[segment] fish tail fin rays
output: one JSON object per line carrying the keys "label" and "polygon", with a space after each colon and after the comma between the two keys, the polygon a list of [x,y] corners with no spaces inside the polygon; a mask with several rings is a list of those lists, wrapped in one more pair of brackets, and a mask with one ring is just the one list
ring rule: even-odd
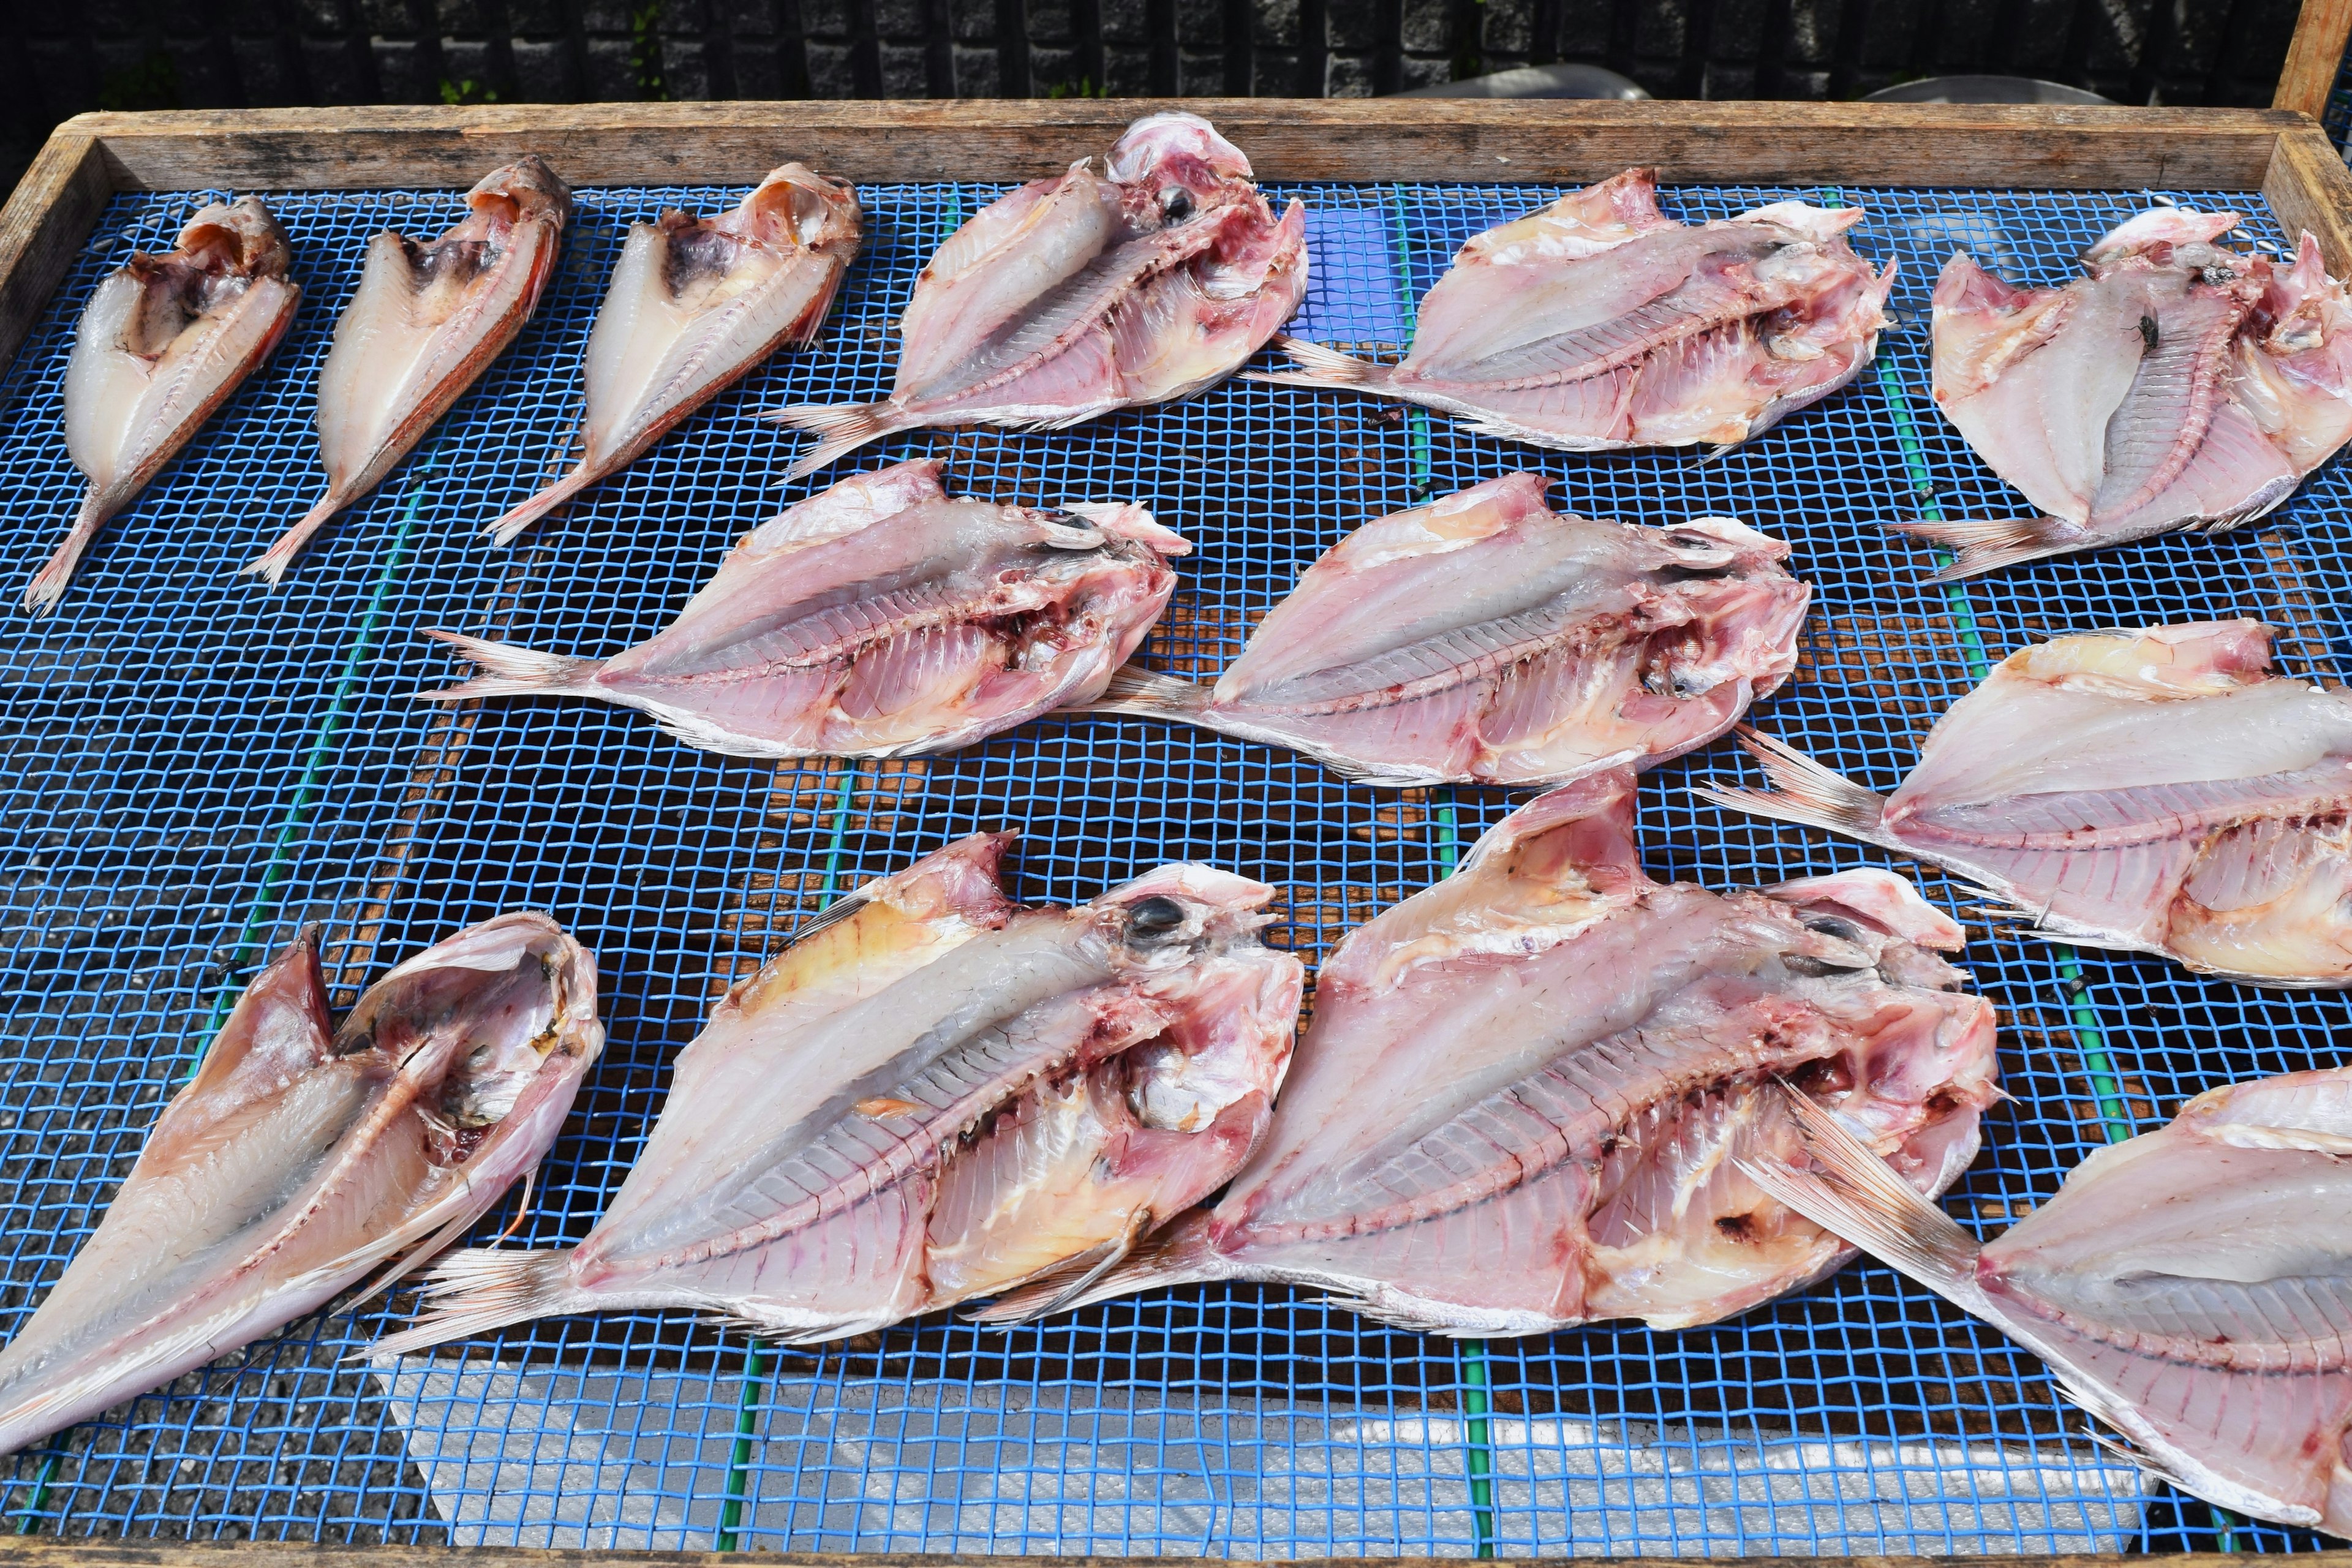
{"label": "fish tail fin rays", "polygon": [[302,518],[289,528],[266,552],[239,568],[241,574],[261,576],[268,584],[276,586],[310,540],[351,499],[335,489],[324,495]]}
{"label": "fish tail fin rays", "polygon": [[1958,559],[1923,579],[1929,585],[1958,581],[2015,563],[2084,549],[2088,542],[2075,525],[2053,517],[2024,517],[2006,519],[1945,522],[1912,521],[1885,525],[1895,531],[1926,541],[1953,552]]}
{"label": "fish tail fin rays", "polygon": [[546,653],[515,645],[490,641],[436,628],[426,628],[424,635],[449,645],[483,672],[458,685],[415,694],[425,700],[452,701],[482,697],[542,694],[579,687],[602,666],[602,661]]}
{"label": "fish tail fin rays", "polygon": [[1763,768],[1773,787],[1769,790],[1698,786],[1695,793],[1714,803],[1771,818],[1820,827],[1837,834],[1882,844],[1888,843],[1882,823],[1886,799],[1864,788],[1780,742],[1742,725],[1737,735],[1740,743]]}
{"label": "fish tail fin rays", "polygon": [[1207,686],[1125,665],[1113,674],[1101,697],[1075,710],[1159,718],[1214,727],[1208,718],[1213,689]]}
{"label": "fish tail fin rays", "polygon": [[1296,373],[1254,373],[1246,379],[1279,384],[1385,390],[1392,375],[1391,367],[1363,360],[1306,340],[1282,333],[1274,340],[1276,345],[1301,369]]}
{"label": "fish tail fin rays", "polygon": [[1010,1289],[991,1303],[967,1315],[970,1321],[998,1326],[1014,1326],[1144,1290],[1213,1280],[1228,1276],[1210,1246],[1206,1215],[1195,1212],[1156,1237],[1136,1241],[1132,1226],[1129,1235],[1095,1247]]}
{"label": "fish tail fin rays", "polygon": [[604,477],[603,472],[582,466],[539,491],[482,530],[499,544],[510,544],[521,532]]}
{"label": "fish tail fin rays", "polygon": [[507,1249],[470,1248],[450,1256],[435,1268],[423,1287],[425,1312],[413,1327],[382,1338],[362,1353],[368,1359],[411,1353],[453,1340],[478,1335],[542,1317],[594,1310],[596,1298],[569,1282],[571,1249]]}
{"label": "fish tail fin rays", "polygon": [[819,436],[818,445],[803,455],[787,469],[787,478],[803,478],[856,449],[904,427],[895,404],[886,400],[866,404],[792,405],[761,416],[767,420]]}
{"label": "fish tail fin rays", "polygon": [[85,549],[114,512],[94,487],[86,492],[75,521],[55,552],[29,582],[21,601],[36,616],[48,614],[62,598]]}

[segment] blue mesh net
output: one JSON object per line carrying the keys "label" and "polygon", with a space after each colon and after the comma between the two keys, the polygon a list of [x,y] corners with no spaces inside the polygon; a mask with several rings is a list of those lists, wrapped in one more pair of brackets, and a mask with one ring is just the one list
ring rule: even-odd
{"label": "blue mesh net", "polygon": [[[557,469],[574,425],[582,345],[627,224],[740,196],[716,188],[589,191],[538,320],[380,490],[325,532],[277,593],[234,575],[320,488],[310,423],[318,364],[373,232],[436,232],[459,208],[448,192],[274,197],[308,295],[293,335],[90,552],[62,612],[0,645],[8,922],[0,983],[0,1329],[14,1331],[82,1240],[238,985],[302,921],[321,921],[341,998],[421,944],[506,908],[549,909],[599,955],[611,1037],[515,1236],[542,1247],[583,1237],[644,1143],[674,1058],[716,996],[837,891],[971,830],[1014,826],[1019,896],[1073,901],[1169,858],[1211,859],[1288,890],[1274,939],[1312,959],[1378,909],[1429,883],[1508,805],[1495,792],[1391,793],[1346,785],[1289,753],[1149,721],[1047,718],[961,753],[897,763],[768,765],[701,754],[618,708],[528,700],[444,711],[408,700],[457,672],[420,627],[444,626],[581,655],[614,652],[660,627],[742,531],[809,488],[778,482],[797,437],[753,419],[761,408],[884,394],[899,308],[930,248],[1001,186],[868,187],[866,246],[818,346],[780,355],[635,466],[505,551],[478,530]],[[1867,1264],[1728,1323],[1674,1334],[1620,1325],[1479,1346],[1384,1329],[1288,1289],[1223,1286],[1151,1294],[1013,1332],[931,1319],[819,1352],[779,1352],[677,1313],[551,1320],[388,1367],[350,1359],[404,1311],[318,1317],[6,1462],[8,1518],[41,1533],[841,1550],[1314,1553],[1969,1552],[2309,1546],[2182,1497],[2100,1449],[2035,1359],[1882,1268]],[[960,491],[1029,501],[1136,499],[1198,546],[1149,657],[1172,669],[1216,668],[1302,567],[1356,523],[1501,472],[1539,468],[1564,510],[1650,522],[1729,513],[1788,538],[1817,595],[1797,679],[1755,715],[1764,727],[1873,788],[1889,788],[1985,659],[2065,628],[2247,614],[2280,624],[2287,668],[2334,682],[2352,658],[2347,469],[2333,463],[2261,530],[2042,563],[1948,592],[1919,586],[1931,558],[1875,526],[1911,515],[2007,516],[2015,503],[1927,403],[1927,289],[1956,244],[2019,281],[2058,282],[2087,243],[2152,194],[1869,192],[1858,247],[1903,268],[1878,365],[1853,386],[1738,451],[1578,457],[1512,447],[1378,401],[1244,384],[1049,437],[973,430],[899,437],[842,469],[934,451]],[[2202,982],[2163,962],[2057,950],[1977,922],[1966,962],[2002,1012],[2007,1103],[1947,1207],[1985,1232],[2024,1214],[2088,1152],[2218,1082],[2332,1061],[2344,999]],[[1302,334],[1389,350],[1459,241],[1552,194],[1521,187],[1304,187],[1315,258]],[[46,556],[79,489],[60,434],[61,373],[78,308],[129,248],[163,247],[205,194],[118,196],[4,383],[0,475],[12,518],[0,582],[18,585]],[[1725,886],[1873,863],[1871,852],[1698,804],[1693,784],[1754,780],[1726,744],[1647,777],[1641,822],[1652,871]],[[1675,189],[1668,208],[1698,219],[1814,190]],[[2251,195],[2246,243],[2284,241]],[[483,1220],[477,1240],[519,1222],[512,1197]]]}

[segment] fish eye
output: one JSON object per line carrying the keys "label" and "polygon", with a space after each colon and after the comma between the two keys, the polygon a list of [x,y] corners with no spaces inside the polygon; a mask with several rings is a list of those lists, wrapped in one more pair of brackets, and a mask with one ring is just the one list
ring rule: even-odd
{"label": "fish eye", "polygon": [[1182,221],[1191,216],[1194,210],[1194,201],[1190,193],[1181,187],[1175,187],[1165,193],[1162,199],[1163,215],[1166,221],[1173,223]]}
{"label": "fish eye", "polygon": [[1817,914],[1804,917],[1801,922],[1807,929],[1859,944],[1864,939],[1862,931],[1850,921],[1833,915]]}
{"label": "fish eye", "polygon": [[1163,896],[1152,896],[1138,902],[1129,910],[1128,929],[1130,936],[1145,938],[1162,936],[1184,924],[1186,910],[1175,900]]}

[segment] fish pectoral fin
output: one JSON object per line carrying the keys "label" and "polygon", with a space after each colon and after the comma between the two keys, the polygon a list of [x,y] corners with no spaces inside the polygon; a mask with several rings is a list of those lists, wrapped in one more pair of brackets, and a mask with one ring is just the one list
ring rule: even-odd
{"label": "fish pectoral fin", "polygon": [[[1008,1326],[1024,1323],[1057,1313],[1074,1305],[1102,1279],[1128,1259],[1155,1222],[1148,1205],[1131,1211],[1119,1235],[1013,1284],[994,1305],[965,1315],[966,1321]],[[1041,1301],[1037,1299],[1049,1290],[1053,1293]]]}

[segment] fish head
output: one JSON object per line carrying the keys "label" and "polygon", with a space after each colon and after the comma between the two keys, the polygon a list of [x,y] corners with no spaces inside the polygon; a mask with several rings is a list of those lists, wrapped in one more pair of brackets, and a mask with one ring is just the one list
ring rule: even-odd
{"label": "fish head", "polygon": [[824,250],[856,246],[862,233],[862,208],[853,184],[824,176],[797,163],[788,163],[771,172],[733,213],[715,221],[715,226],[775,251]]}
{"label": "fish head", "polygon": [[291,245],[268,209],[256,197],[247,196],[232,204],[213,204],[197,212],[184,227],[176,242],[176,248],[189,263],[207,273],[244,279],[287,276],[290,265]]}
{"label": "fish head", "polygon": [[467,194],[467,202],[476,213],[511,222],[536,216],[551,222],[560,229],[567,225],[573,212],[573,199],[569,186],[536,154],[528,153],[488,173]]}
{"label": "fish head", "polygon": [[1276,918],[1261,911],[1277,896],[1276,889],[1238,875],[1197,863],[1163,866],[1129,883],[1105,893],[1076,913],[1109,949],[1115,968],[1152,971],[1181,967],[1205,954],[1238,945],[1257,946],[1257,932]]}
{"label": "fish head", "polygon": [[1248,160],[1201,117],[1177,111],[1150,116],[1132,124],[1111,151],[1106,169],[1111,181],[1121,188],[1123,206],[1139,227],[1171,227],[1192,221],[1209,209],[1256,197]]}

